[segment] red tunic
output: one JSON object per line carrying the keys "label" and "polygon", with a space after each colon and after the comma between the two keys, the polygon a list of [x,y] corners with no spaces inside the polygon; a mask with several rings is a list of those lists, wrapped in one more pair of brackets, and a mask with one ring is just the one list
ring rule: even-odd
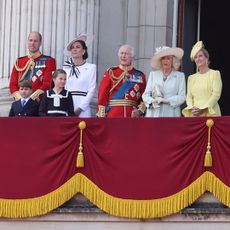
{"label": "red tunic", "polygon": [[[140,71],[132,67],[126,72],[120,67],[114,67],[109,69],[105,72],[104,76],[100,84],[98,94],[98,111],[97,115],[100,117],[106,116],[109,117],[131,117],[132,111],[137,108],[141,104],[142,100],[142,95],[145,89],[146,85],[146,78],[144,74]],[[126,81],[131,82],[132,87],[122,91],[125,93],[121,93],[119,99],[118,99],[116,95],[114,100],[114,96],[120,88]],[[105,110],[105,114],[103,116],[103,110]]]}
{"label": "red tunic", "polygon": [[[32,86],[33,92],[37,91],[38,90],[46,91],[46,90],[50,89],[51,84],[52,80],[52,72],[56,70],[56,63],[55,59],[49,56],[41,55],[33,60],[35,64],[31,73],[31,68],[29,68],[27,72],[26,70],[26,69],[19,71],[16,69],[16,65],[18,69],[22,69],[25,67],[27,63],[30,59],[28,56],[20,57],[17,60],[16,64],[13,68],[10,79],[10,86],[9,84],[11,94],[13,94],[19,90],[19,81],[24,79],[27,80],[31,80],[32,82]],[[27,73],[25,74],[26,71]]]}

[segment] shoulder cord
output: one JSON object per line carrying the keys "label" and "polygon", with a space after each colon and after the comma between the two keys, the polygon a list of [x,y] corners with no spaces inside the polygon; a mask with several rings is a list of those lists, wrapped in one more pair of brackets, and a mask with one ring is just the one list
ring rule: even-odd
{"label": "shoulder cord", "polygon": [[117,79],[116,83],[115,83],[111,89],[110,89],[109,93],[111,94],[115,87],[124,79],[128,72],[126,71],[123,72],[119,77],[115,77],[113,72],[110,68],[109,73],[110,77],[113,82],[115,82],[113,79]]}
{"label": "shoulder cord", "polygon": [[23,68],[20,68],[18,65],[18,58],[16,61],[15,65],[14,65],[16,70],[19,72],[23,72],[24,71],[23,75],[17,80],[20,81],[24,80],[25,76],[30,68],[32,72],[31,71],[31,76],[33,76],[33,72],[35,65],[35,63],[33,57],[30,57],[29,55],[29,59]]}

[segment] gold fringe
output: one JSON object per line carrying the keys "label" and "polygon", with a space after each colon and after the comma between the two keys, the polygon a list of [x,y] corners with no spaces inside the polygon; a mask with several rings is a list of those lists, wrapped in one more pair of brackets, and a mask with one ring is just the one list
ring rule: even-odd
{"label": "gold fringe", "polygon": [[206,185],[207,189],[207,191],[211,192],[219,201],[230,208],[230,187],[225,184],[218,178],[212,173],[210,172],[206,172],[205,175],[207,183]]}
{"label": "gold fringe", "polygon": [[0,217],[17,218],[22,218],[43,215],[58,207],[67,201],[78,192],[80,192],[101,209],[111,215],[132,218],[156,218],[162,217],[176,213],[193,203],[198,198],[206,191],[210,191],[212,193],[224,204],[230,207],[230,188],[222,182],[212,173],[207,171],[203,173],[200,177],[183,190],[171,196],[159,199],[147,200],[139,200],[125,199],[114,197],[101,190],[101,189],[81,173],[76,174],[63,185],[54,191],[46,195],[40,197],[29,199],[0,199]]}
{"label": "gold fringe", "polygon": [[36,216],[43,215],[53,210],[61,205],[73,197],[79,190],[78,176],[77,174],[74,176],[64,184],[52,192],[47,194],[43,196],[38,197],[29,199],[0,199],[0,217],[15,218],[24,218]]}
{"label": "gold fringe", "polygon": [[135,218],[152,218],[161,217],[176,213],[183,209],[191,204],[205,192],[207,183],[205,173],[186,188],[179,192],[171,196],[159,199],[149,200],[137,200],[125,199],[114,197],[106,193],[99,188],[92,182],[82,174],[78,174],[81,186],[80,187],[80,192],[86,196],[90,201],[96,205],[101,209],[111,215],[124,217]]}

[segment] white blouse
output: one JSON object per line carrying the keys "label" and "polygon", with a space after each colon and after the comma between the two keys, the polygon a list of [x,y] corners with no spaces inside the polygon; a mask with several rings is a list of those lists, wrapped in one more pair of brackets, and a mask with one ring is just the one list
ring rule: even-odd
{"label": "white blouse", "polygon": [[74,66],[72,61],[70,58],[70,61],[65,62],[63,66],[63,70],[65,70],[67,74],[67,79],[65,88],[69,91],[71,92],[73,99],[74,106],[74,110],[75,110],[79,107],[83,110],[79,116],[80,117],[92,117],[91,113],[90,104],[94,96],[95,91],[96,87],[96,66],[95,64],[87,63],[87,62],[82,65],[78,66]]}

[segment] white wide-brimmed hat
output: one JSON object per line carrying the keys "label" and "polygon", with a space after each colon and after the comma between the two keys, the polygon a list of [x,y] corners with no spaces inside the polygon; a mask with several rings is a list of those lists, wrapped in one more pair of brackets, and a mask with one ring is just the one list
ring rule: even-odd
{"label": "white wide-brimmed hat", "polygon": [[169,56],[174,56],[179,60],[181,60],[183,56],[184,52],[183,49],[175,47],[171,48],[172,47],[163,46],[161,47],[156,48],[156,53],[155,51],[154,55],[151,60],[151,67],[155,69],[161,69],[161,63],[160,61],[162,57]]}
{"label": "white wide-brimmed hat", "polygon": [[71,46],[77,41],[81,40],[85,42],[87,46],[93,41],[94,37],[94,35],[90,34],[81,34],[79,35],[70,41],[66,46],[64,50],[64,54],[68,56],[71,56]]}

